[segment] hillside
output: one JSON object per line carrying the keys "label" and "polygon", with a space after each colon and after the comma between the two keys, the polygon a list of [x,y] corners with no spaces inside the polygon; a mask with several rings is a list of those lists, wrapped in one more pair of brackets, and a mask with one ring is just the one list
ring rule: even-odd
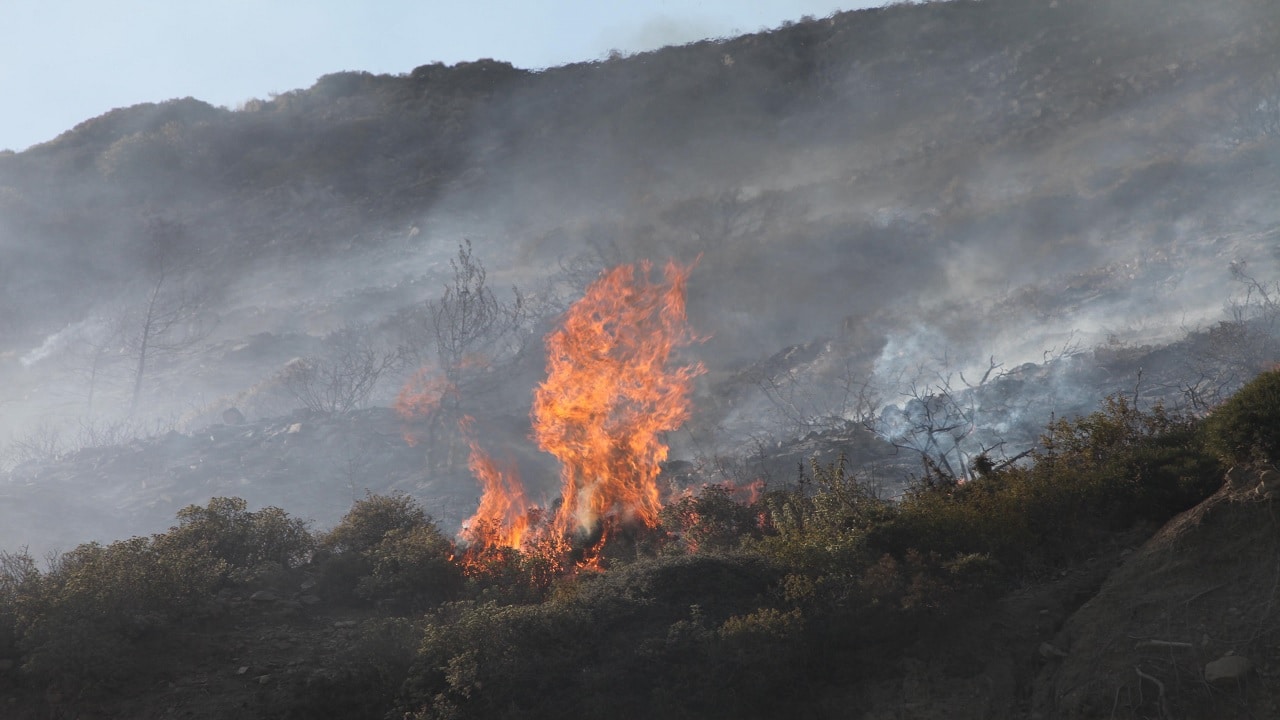
{"label": "hillside", "polygon": [[[231,110],[186,97],[111,111],[21,153],[0,153],[0,690],[19,717],[564,717],[1174,717],[1269,716],[1276,701],[1270,488],[1280,333],[1280,10],[1264,0],[984,0],[906,5],[803,19],[772,31],[531,72],[491,59],[380,76],[349,69]],[[1228,680],[1205,679],[1206,665],[1230,657],[1239,672]]]}
{"label": "hillside", "polygon": [[[675,438],[678,460],[737,456],[854,422],[912,453],[930,443],[899,420],[869,416],[892,404],[908,419],[911,396],[959,396],[975,378],[1043,364],[1034,399],[1002,393],[975,425],[993,430],[950,442],[957,467],[1004,439],[1008,458],[1026,449],[1049,416],[1087,411],[1108,393],[1141,388],[1151,401],[1211,403],[1266,366],[1277,269],[1273,124],[1277,20],[1268,4],[994,1],[889,7],[803,21],[769,32],[533,73],[488,60],[385,76],[349,71],[232,111],[187,99],[114,110],[27,152],[0,156],[0,409],[0,435],[46,459],[94,443],[104,430],[196,432],[231,406],[262,422],[288,413],[302,403],[279,389],[287,362],[342,354],[343,343],[412,350],[357,405],[388,405],[421,363],[437,361],[422,330],[426,305],[439,298],[460,242],[471,242],[494,290],[517,286],[527,299],[523,364],[473,413],[518,417],[543,369],[537,340],[600,269],[628,261],[701,258],[688,287],[690,322],[703,341],[685,351],[707,366],[687,438]],[[140,359],[140,310],[152,289],[180,321],[163,340],[173,350]],[[1074,368],[1096,350],[1106,373]],[[33,453],[9,453],[9,467]],[[971,416],[978,403],[953,403]]]}

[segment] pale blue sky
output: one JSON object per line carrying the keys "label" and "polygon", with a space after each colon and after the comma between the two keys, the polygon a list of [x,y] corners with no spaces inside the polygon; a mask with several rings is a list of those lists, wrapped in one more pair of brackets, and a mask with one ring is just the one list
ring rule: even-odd
{"label": "pale blue sky", "polygon": [[321,75],[346,69],[398,74],[437,60],[449,64],[488,56],[533,69],[604,57],[613,49],[629,52],[776,27],[784,21],[882,4],[884,0],[652,0],[648,2],[608,0],[469,0],[0,0],[0,22],[5,38],[0,47],[0,149],[20,150],[51,139],[78,123],[116,107],[189,96],[231,108],[248,99],[309,86]]}

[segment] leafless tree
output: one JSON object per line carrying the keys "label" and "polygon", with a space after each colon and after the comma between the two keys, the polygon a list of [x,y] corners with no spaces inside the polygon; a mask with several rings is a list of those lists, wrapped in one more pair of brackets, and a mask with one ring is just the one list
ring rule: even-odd
{"label": "leafless tree", "polygon": [[534,310],[528,298],[517,288],[512,288],[511,301],[502,301],[488,285],[486,271],[481,261],[474,256],[470,241],[464,241],[459,247],[457,256],[451,260],[452,278],[445,283],[442,296],[408,312],[401,322],[402,352],[406,361],[417,367],[433,367],[453,389],[444,400],[447,409],[457,410],[462,397],[472,397],[483,389],[474,381],[489,371],[517,357],[525,347]]}
{"label": "leafless tree", "polygon": [[[1008,407],[984,407],[979,391],[1007,373],[992,356],[979,377],[971,382],[962,372],[932,371],[932,378],[911,381],[903,392],[906,401],[902,407],[888,406],[868,428],[895,447],[918,453],[927,467],[941,475],[959,480],[971,479],[989,464],[992,455],[1003,451],[1005,440],[983,431],[989,416],[1007,414]],[[916,376],[922,379],[928,374],[922,369]],[[942,367],[949,365],[944,358]]]}
{"label": "leafless tree", "polygon": [[95,402],[104,382],[111,377],[116,366],[129,359],[126,349],[126,338],[129,334],[131,312],[126,305],[98,313],[84,322],[68,341],[65,355],[61,357],[62,366],[70,373],[81,378],[86,386],[86,414],[91,418],[95,413]]}
{"label": "leafless tree", "polygon": [[1247,382],[1273,364],[1280,356],[1280,283],[1267,283],[1250,274],[1246,262],[1238,261],[1232,263],[1229,269],[1241,292],[1227,304],[1228,319],[1200,333],[1192,334],[1185,378],[1180,389],[1191,410],[1202,414],[1219,404]]}
{"label": "leafless tree", "polygon": [[846,351],[832,343],[818,345],[789,347],[750,372],[750,379],[769,402],[778,427],[787,433],[800,434],[841,429],[848,423],[860,424],[872,418],[881,405],[879,389],[873,381],[872,372]]}
{"label": "leafless tree", "polygon": [[186,230],[182,223],[154,218],[148,224],[147,252],[148,280],[137,303],[127,312],[124,343],[133,364],[130,416],[136,412],[148,368],[158,357],[175,355],[190,351],[206,337],[210,330],[204,307],[205,296],[194,279],[177,260]]}
{"label": "leafless tree", "polygon": [[30,428],[24,435],[11,439],[0,456],[0,467],[15,467],[26,462],[45,462],[55,460],[68,452],[68,448],[62,437],[60,430],[51,423],[42,422]]}
{"label": "leafless tree", "polygon": [[367,325],[357,324],[339,329],[324,339],[329,353],[296,360],[284,369],[282,384],[288,392],[312,411],[337,414],[364,407],[383,376],[400,368],[402,363],[400,351],[378,342]]}
{"label": "leafless tree", "polygon": [[457,381],[459,372],[483,353],[491,364],[515,349],[519,334],[527,317],[525,300],[519,289],[513,288],[513,301],[501,302],[486,283],[486,272],[482,263],[473,256],[470,240],[459,245],[458,257],[450,260],[454,278],[446,285],[441,298],[428,304],[437,355],[441,368],[450,381]]}
{"label": "leafless tree", "polygon": [[822,356],[801,366],[786,364],[786,358],[781,359],[782,366],[757,370],[753,375],[754,383],[769,401],[775,414],[787,431],[796,434],[839,429],[849,422],[863,423],[870,419],[881,404],[878,391],[869,372],[864,371],[850,356],[828,347],[823,351]]}

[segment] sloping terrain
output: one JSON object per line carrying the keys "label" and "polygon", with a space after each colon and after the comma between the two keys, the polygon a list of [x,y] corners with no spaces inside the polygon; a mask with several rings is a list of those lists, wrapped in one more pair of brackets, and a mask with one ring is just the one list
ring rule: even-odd
{"label": "sloping terrain", "polygon": [[1276,486],[1274,469],[1260,472],[1236,468],[1216,495],[1171,521],[1113,572],[1096,596],[1068,620],[1052,644],[1066,653],[1045,667],[1036,682],[1036,705],[1046,717],[1270,717],[1280,708],[1280,612],[1275,603],[1280,580],[1280,545],[1277,541]]}
{"label": "sloping terrain", "polygon": [[[0,621],[0,696],[29,717],[380,717],[398,711],[433,718],[588,715],[770,717],[797,706],[822,717],[1269,717],[1276,714],[1278,557],[1272,475],[1237,468],[1219,493],[1162,527],[1164,519],[1210,493],[1221,473],[1196,423],[1280,356],[1280,122],[1280,12],[1269,0],[989,0],[889,7],[803,21],[769,32],[534,72],[493,60],[420,67],[393,77],[350,71],[232,110],[189,98],[114,110],[22,153],[0,153],[0,444],[0,548],[44,552],[101,542],[40,572],[0,554]],[[554,509],[555,467],[530,439],[530,397],[546,376],[543,340],[603,268],[670,257],[691,265],[686,308],[696,341],[675,355],[704,367],[660,478],[670,503],[652,536],[622,534],[615,569],[554,575],[528,547],[477,559],[453,539],[481,493],[468,467],[473,440],[520,469],[539,508]],[[366,547],[313,547],[268,566],[203,564],[213,551],[170,527],[175,512],[222,496],[280,508],[326,532],[356,503],[401,490],[435,519],[377,532]],[[133,592],[129,572],[159,557],[158,578],[191,562],[198,580],[179,601]],[[487,298],[490,324],[450,346],[440,310],[461,298]],[[102,692],[116,658],[135,668],[125,695]],[[61,674],[46,658],[64,658],[75,692],[36,686]],[[121,657],[77,656],[119,646]]]}

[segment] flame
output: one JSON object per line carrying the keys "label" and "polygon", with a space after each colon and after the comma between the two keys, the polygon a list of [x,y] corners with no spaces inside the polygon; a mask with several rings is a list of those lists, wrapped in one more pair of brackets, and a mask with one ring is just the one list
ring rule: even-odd
{"label": "flame", "polygon": [[701,364],[672,366],[672,350],[693,340],[685,317],[685,285],[692,267],[669,262],[664,269],[665,283],[652,280],[652,265],[648,262],[619,266],[602,275],[568,311],[560,328],[547,337],[548,377],[536,390],[532,416],[535,442],[561,462],[562,502],[552,521],[552,531],[558,535],[603,533],[594,547],[602,546],[612,525],[635,523],[656,527],[661,501],[657,477],[669,450],[661,434],[677,429],[689,416],[692,379],[704,371]]}
{"label": "flame", "polygon": [[472,435],[473,418],[465,417],[458,423],[470,447],[468,466],[483,488],[480,504],[474,515],[464,523],[462,536],[475,547],[521,549],[529,527],[529,516],[531,507],[526,498],[524,488],[514,463],[510,462],[500,465],[482,449]]}
{"label": "flame", "polygon": [[[661,501],[657,477],[669,450],[661,435],[678,428],[689,416],[692,379],[704,371],[701,364],[680,365],[672,363],[673,350],[695,340],[686,323],[685,285],[692,267],[668,262],[661,281],[654,280],[650,262],[616,267],[602,275],[567,312],[560,328],[547,336],[548,377],[537,389],[531,414],[534,440],[561,462],[561,505],[551,518],[530,502],[513,463],[499,464],[481,448],[474,436],[474,420],[464,416],[458,424],[470,448],[469,467],[483,489],[477,512],[464,524],[462,536],[469,546],[459,560],[469,574],[484,574],[488,564],[511,560],[513,551],[538,560],[551,573],[567,568],[574,537],[580,539],[577,569],[600,569],[602,549],[608,539],[629,526],[656,527]],[[423,368],[401,390],[395,410],[406,420],[430,417],[457,388],[438,373]]]}

